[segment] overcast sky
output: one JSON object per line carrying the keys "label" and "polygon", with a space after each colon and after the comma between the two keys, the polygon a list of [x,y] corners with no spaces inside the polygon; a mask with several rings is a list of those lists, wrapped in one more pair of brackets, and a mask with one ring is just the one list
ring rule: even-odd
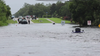
{"label": "overcast sky", "polygon": [[[24,3],[34,4],[38,3],[42,3],[46,4],[51,3],[55,3],[59,0],[52,1],[54,0],[50,1],[44,1],[46,0],[43,1],[39,0],[41,1],[33,0],[4,0],[6,4],[10,6],[11,10],[12,15],[13,14],[16,13],[19,9],[23,7]],[[65,0],[61,2],[67,1],[68,0]],[[61,1],[62,0],[60,0],[60,1]]]}

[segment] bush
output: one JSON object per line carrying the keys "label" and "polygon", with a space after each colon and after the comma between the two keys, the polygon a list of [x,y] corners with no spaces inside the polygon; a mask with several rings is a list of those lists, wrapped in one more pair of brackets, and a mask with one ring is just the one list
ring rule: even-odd
{"label": "bush", "polygon": [[51,15],[44,15],[41,17],[46,18],[51,18]]}
{"label": "bush", "polygon": [[11,13],[10,8],[8,5],[7,6],[3,0],[0,0],[0,26],[5,26],[9,24],[6,22],[8,18],[11,14],[10,11]]}
{"label": "bush", "polygon": [[7,23],[3,23],[5,22],[0,21],[0,26],[5,26],[9,24]]}
{"label": "bush", "polygon": [[94,25],[98,26],[100,23],[99,19],[97,19],[93,22],[93,26]]}

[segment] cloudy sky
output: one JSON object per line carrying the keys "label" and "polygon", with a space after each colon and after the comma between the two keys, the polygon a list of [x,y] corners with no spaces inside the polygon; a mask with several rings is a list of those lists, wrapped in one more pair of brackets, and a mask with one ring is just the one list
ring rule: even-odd
{"label": "cloudy sky", "polygon": [[[43,0],[44,1],[40,0],[4,0],[6,4],[10,6],[11,8],[11,10],[12,14],[16,13],[19,9],[23,7],[24,3],[34,4],[38,3],[42,3],[46,4],[51,3],[56,3],[58,0],[50,0],[52,1],[48,0],[49,1]],[[63,2],[66,1],[68,0],[64,0],[62,1],[62,0],[59,1],[61,1]]]}

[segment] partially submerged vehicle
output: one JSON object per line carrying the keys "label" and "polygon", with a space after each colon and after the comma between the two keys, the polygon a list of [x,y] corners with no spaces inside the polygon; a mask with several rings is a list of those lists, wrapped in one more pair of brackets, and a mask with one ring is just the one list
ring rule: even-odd
{"label": "partially submerged vehicle", "polygon": [[19,17],[18,22],[21,23],[22,21],[21,17],[20,19]]}
{"label": "partially submerged vehicle", "polygon": [[19,16],[18,19],[19,24],[27,24],[27,22],[26,18],[24,18],[21,16]]}
{"label": "partially submerged vehicle", "polygon": [[18,18],[18,22],[21,23],[23,18],[24,17],[20,16]]}
{"label": "partially submerged vehicle", "polygon": [[11,19],[15,18],[15,16],[11,16]]}
{"label": "partially submerged vehicle", "polygon": [[72,30],[73,33],[84,33],[84,30],[81,31],[81,28],[77,27],[76,29],[75,27],[75,30],[76,31]]}
{"label": "partially submerged vehicle", "polygon": [[26,19],[22,19],[21,24],[27,24],[28,23]]}
{"label": "partially submerged vehicle", "polygon": [[55,22],[53,22],[53,25],[55,25]]}

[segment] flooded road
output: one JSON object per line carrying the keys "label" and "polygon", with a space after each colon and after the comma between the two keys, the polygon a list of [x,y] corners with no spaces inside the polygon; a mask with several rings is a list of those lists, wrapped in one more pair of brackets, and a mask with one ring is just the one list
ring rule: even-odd
{"label": "flooded road", "polygon": [[24,25],[20,24],[11,24],[8,26],[0,27],[0,56],[100,56],[100,28],[90,28],[92,27],[80,28],[86,32],[84,33],[72,33],[72,30],[76,29],[71,26],[76,26],[78,25],[69,24],[65,24],[63,27],[61,24],[57,24],[53,25],[49,23],[47,24],[43,24],[45,23],[40,24],[32,23],[33,24],[28,24]]}

